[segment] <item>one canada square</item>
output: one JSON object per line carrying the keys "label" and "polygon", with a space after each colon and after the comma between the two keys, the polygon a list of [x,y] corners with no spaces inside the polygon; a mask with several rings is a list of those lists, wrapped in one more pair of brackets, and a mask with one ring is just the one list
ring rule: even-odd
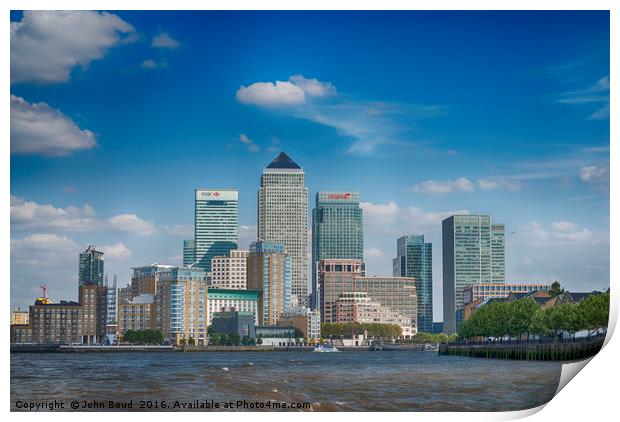
{"label": "one canada square", "polygon": [[259,240],[274,242],[281,242],[285,244],[286,252],[291,258],[292,286],[292,305],[308,306],[308,264],[307,260],[308,234],[308,192],[305,183],[305,174],[302,168],[285,153],[281,152],[263,171],[261,177],[261,183],[258,193],[258,219],[257,236]]}

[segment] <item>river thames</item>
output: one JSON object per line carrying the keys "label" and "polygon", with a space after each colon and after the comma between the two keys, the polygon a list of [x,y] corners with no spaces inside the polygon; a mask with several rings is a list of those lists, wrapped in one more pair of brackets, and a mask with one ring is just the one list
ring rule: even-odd
{"label": "river thames", "polygon": [[297,352],[179,353],[11,353],[11,410],[18,410],[16,403],[57,400],[66,402],[113,401],[134,403],[132,410],[143,410],[136,405],[142,400],[169,404],[178,401],[185,403],[200,401],[224,402],[228,401],[310,403],[311,410],[320,411],[502,411],[528,409],[545,403],[553,397],[560,379],[561,363],[481,359],[438,355],[433,352],[352,352],[330,353]]}

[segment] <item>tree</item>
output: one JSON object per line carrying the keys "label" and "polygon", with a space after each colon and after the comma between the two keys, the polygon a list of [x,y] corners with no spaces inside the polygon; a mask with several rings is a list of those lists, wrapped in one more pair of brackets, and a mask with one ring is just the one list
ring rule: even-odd
{"label": "tree", "polygon": [[261,345],[263,342],[262,336],[258,336],[257,340],[256,341],[257,345]]}
{"label": "tree", "polygon": [[549,332],[549,325],[547,317],[547,313],[539,308],[537,308],[531,318],[530,323],[529,332],[534,335],[537,335],[541,338],[546,336]]}
{"label": "tree", "polygon": [[237,333],[232,333],[234,334],[229,334],[229,345],[238,346],[241,342],[241,338],[239,334]]}
{"label": "tree", "polygon": [[195,339],[192,337],[190,337],[188,341],[188,345],[191,346],[195,346]]}
{"label": "tree", "polygon": [[591,295],[585,299],[578,303],[577,307],[582,317],[583,328],[588,330],[588,336],[590,336],[592,331],[600,328],[607,327],[609,318],[610,301],[610,297],[609,293],[599,294]]}
{"label": "tree", "polygon": [[180,345],[183,347],[185,347],[187,343],[187,339],[183,338],[180,341]]}
{"label": "tree", "polygon": [[555,297],[565,292],[558,281],[554,281],[551,285],[551,289],[549,291],[551,297]]}
{"label": "tree", "polygon": [[532,320],[537,310],[539,310],[539,306],[532,298],[525,298],[509,303],[508,308],[509,317],[508,320],[508,332],[518,336],[525,334],[529,337]]}
{"label": "tree", "polygon": [[221,345],[220,344],[220,336],[216,333],[211,333],[209,337],[209,344],[215,346]]}

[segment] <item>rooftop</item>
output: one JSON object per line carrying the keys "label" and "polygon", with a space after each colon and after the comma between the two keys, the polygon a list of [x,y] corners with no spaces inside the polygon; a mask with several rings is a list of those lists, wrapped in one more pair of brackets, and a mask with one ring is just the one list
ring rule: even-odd
{"label": "rooftop", "polygon": [[266,168],[269,169],[301,169],[301,167],[290,158],[286,153],[282,151]]}

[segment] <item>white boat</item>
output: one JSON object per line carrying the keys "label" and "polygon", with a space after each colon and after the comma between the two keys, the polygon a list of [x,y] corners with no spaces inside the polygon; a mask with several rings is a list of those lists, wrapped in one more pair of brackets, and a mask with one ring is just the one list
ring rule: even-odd
{"label": "white boat", "polygon": [[313,351],[316,352],[339,352],[339,350],[334,346],[329,344],[326,344],[322,345],[316,345]]}

